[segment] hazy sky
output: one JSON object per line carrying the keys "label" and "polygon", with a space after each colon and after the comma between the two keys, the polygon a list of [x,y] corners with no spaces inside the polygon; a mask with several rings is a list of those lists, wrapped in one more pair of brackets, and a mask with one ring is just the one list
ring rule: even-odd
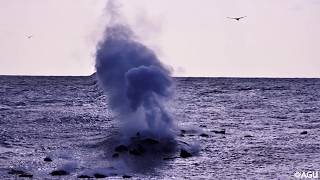
{"label": "hazy sky", "polygon": [[[161,61],[172,67],[175,76],[222,76],[263,77],[320,77],[320,0],[122,0],[122,11],[133,28],[145,43],[157,52]],[[0,0],[0,74],[55,75],[88,75],[94,72],[94,58],[95,46],[100,37],[106,20],[103,16],[106,0]],[[229,16],[248,16],[238,22],[225,18]],[[32,38],[26,37],[33,34]]]}

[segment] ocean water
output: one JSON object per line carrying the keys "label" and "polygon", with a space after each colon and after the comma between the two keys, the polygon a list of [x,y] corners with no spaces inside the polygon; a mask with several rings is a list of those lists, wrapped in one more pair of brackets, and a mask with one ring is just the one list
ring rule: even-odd
{"label": "ocean water", "polygon": [[[294,172],[320,170],[320,79],[276,79],[254,78],[175,78],[175,94],[172,101],[166,104],[168,110],[173,114],[177,128],[177,139],[180,144],[190,145],[196,150],[192,157],[186,158],[179,158],[179,150],[171,154],[172,158],[160,160],[149,166],[136,168],[134,163],[127,163],[127,159],[115,158],[111,157],[117,144],[117,140],[120,136],[118,116],[112,113],[108,107],[107,96],[101,91],[93,77],[42,77],[0,76],[0,179],[22,179],[18,173],[8,174],[13,170],[20,170],[33,175],[33,179],[76,179],[80,175],[87,175],[91,176],[95,173],[105,174],[110,179],[122,179],[124,175],[132,176],[132,179],[295,179]],[[65,170],[69,174],[62,176],[53,176],[49,173],[55,170]],[[51,158],[53,162],[44,162],[45,157]],[[137,158],[141,165],[144,157]]]}

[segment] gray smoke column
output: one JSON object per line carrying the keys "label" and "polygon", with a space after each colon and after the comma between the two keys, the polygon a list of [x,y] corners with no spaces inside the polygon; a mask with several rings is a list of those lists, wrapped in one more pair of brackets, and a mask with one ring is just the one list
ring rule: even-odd
{"label": "gray smoke column", "polygon": [[117,117],[123,125],[123,134],[129,137],[138,133],[142,135],[160,139],[165,138],[173,138],[173,123],[170,115],[165,108],[165,103],[172,95],[172,88],[173,82],[170,76],[170,73],[159,60],[155,53],[149,48],[142,44],[135,35],[131,28],[120,20],[119,13],[112,2],[114,1],[109,1],[107,9],[110,21],[107,25],[104,36],[97,47],[96,56],[96,72],[98,80],[108,96],[110,108],[118,115]]}

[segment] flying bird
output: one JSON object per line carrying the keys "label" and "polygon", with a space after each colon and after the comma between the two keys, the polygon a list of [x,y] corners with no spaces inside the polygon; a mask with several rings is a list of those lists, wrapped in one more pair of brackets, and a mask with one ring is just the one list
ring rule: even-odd
{"label": "flying bird", "polygon": [[248,16],[243,16],[241,17],[227,17],[227,18],[236,20],[237,21],[238,21],[243,18],[247,17]]}
{"label": "flying bird", "polygon": [[25,36],[29,39],[33,37],[33,36],[34,35],[32,35]]}

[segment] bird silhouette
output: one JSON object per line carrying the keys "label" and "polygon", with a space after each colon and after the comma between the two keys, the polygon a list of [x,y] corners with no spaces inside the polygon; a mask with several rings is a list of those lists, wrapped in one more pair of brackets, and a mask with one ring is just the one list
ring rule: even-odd
{"label": "bird silhouette", "polygon": [[247,17],[248,16],[243,16],[241,17],[227,17],[227,18],[236,20],[237,21],[238,21],[243,18]]}
{"label": "bird silhouette", "polygon": [[25,36],[29,39],[33,37],[33,36],[34,35],[32,35]]}

